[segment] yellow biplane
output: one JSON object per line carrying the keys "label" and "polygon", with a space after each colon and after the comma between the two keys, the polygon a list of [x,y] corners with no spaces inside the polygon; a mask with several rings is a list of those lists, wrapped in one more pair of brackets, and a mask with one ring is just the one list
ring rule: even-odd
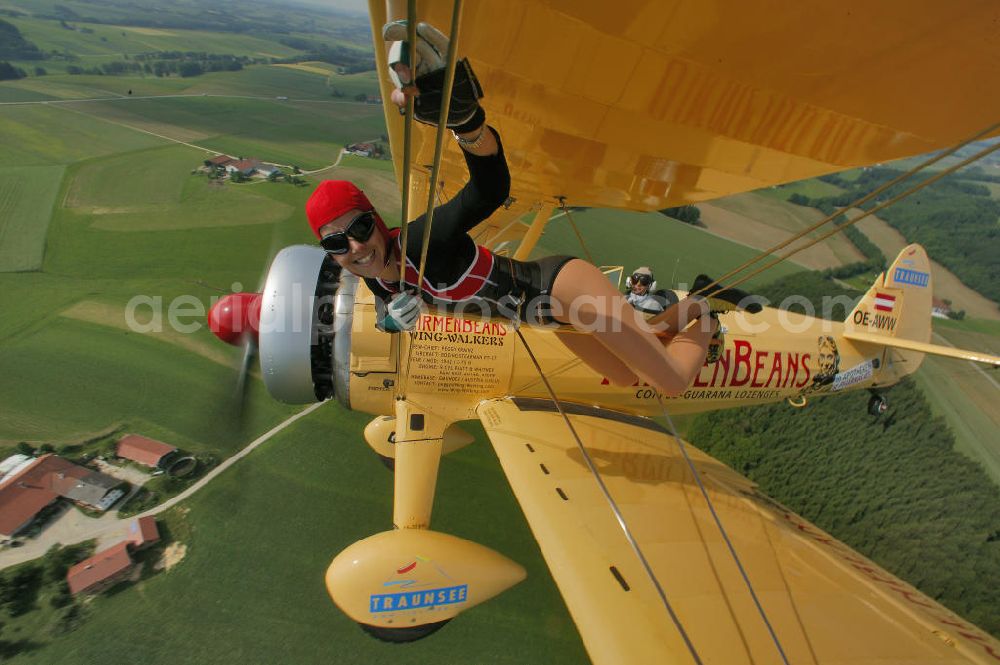
{"label": "yellow biplane", "polygon": [[[550,330],[428,313],[411,333],[392,335],[375,330],[374,296],[354,276],[339,273],[319,247],[286,247],[273,262],[264,291],[259,339],[262,376],[274,397],[296,403],[336,398],[345,407],[377,415],[364,433],[368,444],[395,468],[393,528],[353,544],[334,559],[327,573],[328,592],[345,613],[382,640],[407,641],[426,636],[454,617],[523,579],[520,565],[480,545],[429,529],[439,458],[472,440],[455,423],[477,418],[485,428],[594,663],[1000,663],[1000,642],[757,491],[753,483],[685,443],[650,417],[788,400],[796,404],[841,390],[874,390],[873,411],[885,407],[877,392],[916,370],[927,352],[1000,365],[996,357],[929,344],[932,283],[928,256],[918,244],[903,250],[841,324],[770,308],[757,315],[725,314],[726,347],[680,397],[665,398],[649,386],[615,387],[572,355]],[[490,121],[502,133],[513,176],[512,201],[474,232],[482,245],[512,248],[514,258],[528,257],[557,205],[657,210],[929,151],[996,134],[1000,110],[1000,8],[990,1],[797,2],[670,0],[484,0],[457,6],[452,0],[420,0],[416,16],[445,30],[479,73]],[[408,219],[422,212],[434,175],[435,129],[421,125],[413,130]],[[407,15],[407,3],[370,0],[370,12],[383,100],[391,93],[381,26]],[[388,102],[384,111],[399,180],[404,182],[404,120]],[[456,183],[468,177],[457,147],[446,148],[437,177]]]}

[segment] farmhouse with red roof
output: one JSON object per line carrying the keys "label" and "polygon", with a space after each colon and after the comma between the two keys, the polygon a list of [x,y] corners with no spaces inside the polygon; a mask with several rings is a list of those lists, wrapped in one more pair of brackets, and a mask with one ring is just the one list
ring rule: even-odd
{"label": "farmhouse with red roof", "polygon": [[136,562],[132,559],[131,554],[154,545],[161,540],[154,516],[145,516],[132,521],[129,527],[129,538],[95,554],[70,568],[66,577],[71,593],[75,594],[88,593],[98,593],[128,578],[136,568]]}
{"label": "farmhouse with red roof", "polygon": [[125,493],[119,487],[123,481],[72,463],[53,454],[48,454],[18,466],[14,472],[0,480],[0,534],[10,537],[25,529],[43,509],[57,501],[60,496],[80,504],[103,511],[107,509]]}
{"label": "farmhouse with red roof", "polygon": [[251,175],[261,163],[257,158],[248,158],[230,162],[225,165],[226,171],[230,173],[239,172],[245,176]]}
{"label": "farmhouse with red roof", "polygon": [[134,520],[129,526],[129,538],[128,542],[134,552],[155,545],[160,539],[158,528],[154,516],[149,515]]}
{"label": "farmhouse with red roof", "polygon": [[116,449],[116,455],[121,458],[130,460],[154,468],[162,468],[171,455],[178,450],[174,447],[162,442],[137,435],[132,434],[126,436],[119,440]]}
{"label": "farmhouse with red roof", "polygon": [[234,161],[232,157],[227,155],[221,154],[209,159],[204,160],[205,165],[209,167],[223,167],[230,163]]}
{"label": "farmhouse with red roof", "polygon": [[97,593],[127,578],[135,567],[135,563],[130,556],[128,549],[129,541],[123,541],[97,553],[91,557],[71,567],[67,574],[67,583],[72,594],[89,593]]}

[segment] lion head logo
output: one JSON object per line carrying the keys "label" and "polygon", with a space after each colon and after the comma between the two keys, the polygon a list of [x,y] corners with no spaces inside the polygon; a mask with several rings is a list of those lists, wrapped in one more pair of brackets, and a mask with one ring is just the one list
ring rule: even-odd
{"label": "lion head logo", "polygon": [[813,380],[813,384],[817,386],[830,384],[839,370],[840,356],[835,340],[832,336],[820,336],[818,339],[818,370]]}

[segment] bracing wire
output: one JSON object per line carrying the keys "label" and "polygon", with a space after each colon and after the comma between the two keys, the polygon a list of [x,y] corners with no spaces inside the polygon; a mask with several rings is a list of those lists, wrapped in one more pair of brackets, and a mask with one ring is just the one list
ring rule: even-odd
{"label": "bracing wire", "polygon": [[596,265],[593,257],[586,244],[565,203],[565,197],[560,196],[559,199],[561,209],[566,216],[587,258],[590,263]]}
{"label": "bracing wire", "polygon": [[519,327],[514,327],[517,333],[559,413],[569,429],[582,455],[589,470],[593,476],[612,511],[627,541],[643,567],[649,579],[654,586],[665,608],[697,665],[703,665],[700,657],[684,627],[669,601],[663,588],[633,535],[618,505],[610,493],[589,453],[564,410],[554,390]]}
{"label": "bracing wire", "polygon": [[[1000,142],[990,146],[953,166],[939,172],[898,195],[847,221],[806,244],[778,257],[748,274],[741,277],[732,283],[731,287],[737,286],[783,261],[800,251],[807,249],[856,223],[936,182],[946,176],[1000,149]],[[711,285],[699,290],[699,292],[708,289]]]}
{"label": "bracing wire", "polygon": [[447,58],[447,63],[442,93],[442,100],[435,139],[435,144],[425,217],[426,222],[422,242],[417,283],[418,296],[422,290],[434,212],[434,203],[440,171],[447,121],[449,114],[452,91],[457,60],[459,33],[459,26],[462,10],[462,0],[454,0]]}
{"label": "bracing wire", "polygon": [[[1000,128],[1000,123],[996,123],[925,161],[853,202],[838,209],[826,217],[768,249],[763,251],[699,290],[699,293],[713,287],[763,260],[777,251],[784,248],[835,219],[846,211],[859,206],[895,185],[949,156],[966,146]],[[796,249],[784,256],[783,260],[815,244],[815,242]],[[834,234],[850,224],[846,224],[833,231]],[[915,192],[914,188],[905,195]],[[744,278],[740,283],[749,278]]]}
{"label": "bracing wire", "polygon": [[670,433],[674,438],[705,501],[720,533],[741,575],[760,616],[784,664],[789,665],[788,658],[760,600],[733,544],[730,539],[699,474],[690,456],[682,439],[678,434],[671,417],[659,394],[657,394],[657,400],[670,429]]}
{"label": "bracing wire", "polygon": [[[462,0],[454,0],[444,83],[442,93],[442,100],[435,137],[434,155],[430,179],[428,186],[428,193],[416,288],[416,296],[421,297],[435,207],[434,202],[436,196],[445,135],[457,60],[459,28],[462,8]],[[408,37],[410,41],[411,55],[415,46],[416,21],[414,15],[408,17]],[[400,282],[401,288],[405,283],[405,274],[407,247],[404,243],[401,247],[401,263]],[[412,100],[407,101],[408,116],[406,120],[411,121],[413,109]],[[404,376],[408,377],[412,356],[411,352],[407,357],[406,371]],[[404,150],[409,150],[411,137],[407,137]],[[404,232],[408,225],[405,221],[407,216],[404,210]],[[415,0],[409,0],[414,6],[415,15]],[[407,159],[406,168],[410,165]]]}

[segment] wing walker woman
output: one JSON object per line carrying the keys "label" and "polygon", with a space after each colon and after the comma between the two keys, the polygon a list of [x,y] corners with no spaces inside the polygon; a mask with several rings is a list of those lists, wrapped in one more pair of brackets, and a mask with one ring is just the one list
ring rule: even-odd
{"label": "wing walker woman", "polygon": [[[720,325],[714,314],[742,307],[750,312],[761,311],[754,298],[741,291],[716,286],[699,295],[686,297],[647,322],[595,265],[571,256],[553,256],[531,261],[518,261],[494,254],[474,242],[468,232],[498,209],[510,195],[510,175],[498,131],[486,124],[486,113],[478,101],[483,93],[467,61],[460,60],[456,69],[447,125],[451,129],[467,163],[470,179],[455,197],[435,208],[423,281],[417,289],[418,269],[427,215],[409,221],[405,276],[400,276],[401,252],[400,229],[388,229],[364,193],[349,181],[322,181],[305,205],[309,224],[322,246],[342,268],[362,278],[376,296],[380,328],[390,332],[412,330],[419,315],[422,300],[433,307],[465,315],[498,316],[527,324],[573,326],[557,334],[562,342],[593,369],[620,386],[645,381],[669,397],[683,393],[705,362],[707,346]],[[415,96],[415,119],[431,125],[437,122],[441,105],[447,37],[428,24],[418,24],[416,78],[400,56],[407,52],[404,21],[386,25],[391,73],[398,86],[391,99],[403,107],[408,96]],[[712,282],[700,275],[694,287]]]}

